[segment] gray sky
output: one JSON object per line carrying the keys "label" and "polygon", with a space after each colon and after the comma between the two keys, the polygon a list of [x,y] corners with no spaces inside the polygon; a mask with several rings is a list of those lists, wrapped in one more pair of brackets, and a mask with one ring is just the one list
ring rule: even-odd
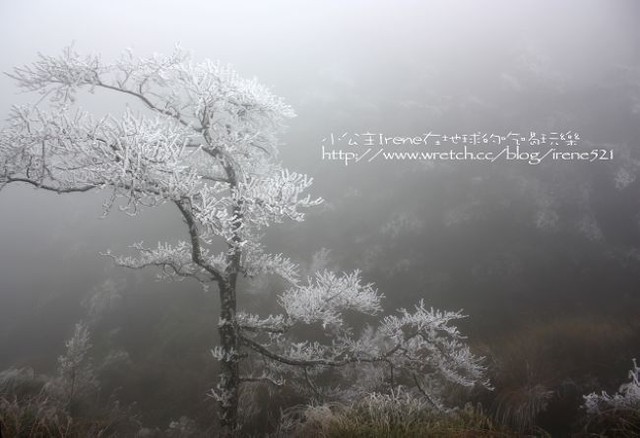
{"label": "gray sky", "polygon": [[[140,53],[168,52],[176,42],[194,51],[197,58],[212,58],[232,63],[245,75],[256,76],[290,99],[298,97],[321,77],[329,75],[335,82],[369,80],[372,85],[388,81],[393,83],[441,63],[460,64],[460,75],[467,80],[480,70],[489,69],[504,52],[530,44],[546,49],[553,47],[554,61],[577,69],[592,68],[638,47],[629,34],[637,20],[639,8],[629,1],[582,0],[578,1],[408,1],[249,1],[80,1],[16,1],[4,0],[0,6],[0,38],[5,42],[0,67],[4,71],[33,59],[36,52],[54,53],[73,41],[79,51],[102,52],[106,58],[115,56],[128,46]],[[10,80],[2,79],[3,108],[12,101],[4,96],[11,90]]]}

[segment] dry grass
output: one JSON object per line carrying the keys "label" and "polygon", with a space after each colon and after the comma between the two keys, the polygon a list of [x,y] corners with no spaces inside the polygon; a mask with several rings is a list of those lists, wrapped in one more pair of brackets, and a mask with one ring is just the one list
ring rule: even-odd
{"label": "dry grass", "polygon": [[[492,381],[496,388],[492,406],[494,419],[524,433],[534,431],[543,413],[549,424],[569,424],[579,416],[578,408],[580,395],[592,390],[590,386],[610,373],[611,358],[626,357],[624,351],[632,344],[636,333],[631,325],[609,319],[582,317],[572,317],[537,323],[504,338],[493,350],[491,355],[494,362]],[[567,411],[568,404],[574,406]]]}
{"label": "dry grass", "polygon": [[82,403],[83,411],[72,415],[65,403],[61,403],[60,399],[50,396],[46,389],[47,377],[36,375],[29,369],[8,369],[0,373],[0,437],[23,438],[71,438],[133,436],[140,426],[135,417],[130,411],[112,400],[105,400],[103,405],[98,406],[99,399]]}
{"label": "dry grass", "polygon": [[78,436],[74,429],[73,419],[49,400],[43,397],[31,397],[27,399],[7,398],[3,396],[0,400],[0,428],[2,436],[26,438],[55,437],[63,438]]}
{"label": "dry grass", "polygon": [[432,411],[425,402],[407,393],[400,392],[391,395],[373,394],[351,405],[329,404],[300,408],[285,415],[278,436],[326,438],[337,437],[387,437],[392,438],[411,437],[489,437],[496,438],[517,436],[516,433],[496,424],[478,408],[470,406],[462,409],[446,413]]}
{"label": "dry grass", "polygon": [[612,409],[587,417],[583,423],[582,433],[575,436],[588,437],[607,437],[634,438],[640,436],[640,410],[636,409]]}

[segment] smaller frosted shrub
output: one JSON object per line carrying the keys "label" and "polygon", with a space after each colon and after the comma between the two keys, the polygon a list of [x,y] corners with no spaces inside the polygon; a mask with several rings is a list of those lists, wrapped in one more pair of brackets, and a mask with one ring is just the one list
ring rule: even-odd
{"label": "smaller frosted shrub", "polygon": [[640,368],[638,367],[635,359],[633,359],[633,367],[629,372],[629,377],[631,381],[621,385],[617,393],[611,396],[603,390],[601,394],[592,393],[584,396],[584,407],[589,415],[595,415],[610,410],[640,410]]}

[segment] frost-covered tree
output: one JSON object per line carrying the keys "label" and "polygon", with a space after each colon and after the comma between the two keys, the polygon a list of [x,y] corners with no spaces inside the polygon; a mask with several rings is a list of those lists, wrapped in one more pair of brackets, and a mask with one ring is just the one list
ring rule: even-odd
{"label": "frost-covered tree", "polygon": [[87,326],[84,322],[79,322],[75,326],[73,335],[65,342],[66,352],[58,358],[58,376],[47,385],[47,391],[60,401],[66,408],[70,408],[75,401],[80,397],[86,395],[92,391],[97,389],[98,385],[92,365],[89,356],[89,351],[92,346],[90,340],[90,332]]}
{"label": "frost-covered tree", "polygon": [[[323,271],[301,281],[296,264],[280,254],[269,254],[261,243],[260,235],[268,225],[286,220],[302,221],[304,210],[322,203],[306,194],[312,178],[282,168],[277,158],[277,138],[286,120],[294,116],[293,109],[254,80],[242,79],[231,67],[207,61],[196,63],[180,48],[170,55],[139,58],[127,52],[115,62],[106,63],[97,55],[81,56],[69,47],[59,56],[41,56],[37,62],[15,69],[11,75],[21,88],[42,94],[36,105],[14,107],[7,126],[0,134],[0,188],[15,182],[58,193],[106,190],[105,215],[115,207],[134,216],[140,209],[171,203],[184,221],[187,238],[176,244],[160,243],[154,248],[135,243],[136,256],[110,256],[120,265],[134,269],[157,267],[161,276],[171,279],[191,278],[216,288],[220,298],[219,345],[212,352],[221,364],[218,386],[212,393],[219,403],[222,433],[229,433],[237,426],[239,390],[244,382],[263,380],[278,383],[284,378],[300,377],[311,390],[318,391],[314,378],[325,371],[362,364],[384,368],[385,379],[393,385],[410,383],[435,404],[440,405],[440,391],[447,382],[463,385],[485,384],[480,359],[472,355],[452,321],[463,316],[459,313],[434,311],[420,303],[414,311],[403,310],[382,320],[379,328],[366,330],[361,337],[349,325],[344,313],[379,315],[382,296],[370,285],[362,283],[358,272],[343,274]],[[237,311],[236,297],[239,277],[253,277],[267,274],[280,276],[291,284],[278,298],[283,312],[277,315],[255,315]],[[80,89],[96,92],[115,93],[142,104],[140,111],[126,108],[120,116],[94,117],[75,103]],[[312,342],[290,337],[304,325],[322,329],[322,336]],[[245,359],[255,356],[263,358],[260,364]]]}

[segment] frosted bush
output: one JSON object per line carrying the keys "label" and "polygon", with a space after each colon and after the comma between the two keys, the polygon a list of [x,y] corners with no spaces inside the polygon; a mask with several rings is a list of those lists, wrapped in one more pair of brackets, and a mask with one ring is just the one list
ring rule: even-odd
{"label": "frosted bush", "polygon": [[638,367],[635,359],[633,359],[633,366],[629,373],[630,382],[621,385],[617,393],[613,395],[609,395],[606,391],[602,391],[600,395],[594,392],[584,396],[584,407],[589,415],[596,415],[605,411],[612,410],[630,410],[640,409],[640,368]]}

